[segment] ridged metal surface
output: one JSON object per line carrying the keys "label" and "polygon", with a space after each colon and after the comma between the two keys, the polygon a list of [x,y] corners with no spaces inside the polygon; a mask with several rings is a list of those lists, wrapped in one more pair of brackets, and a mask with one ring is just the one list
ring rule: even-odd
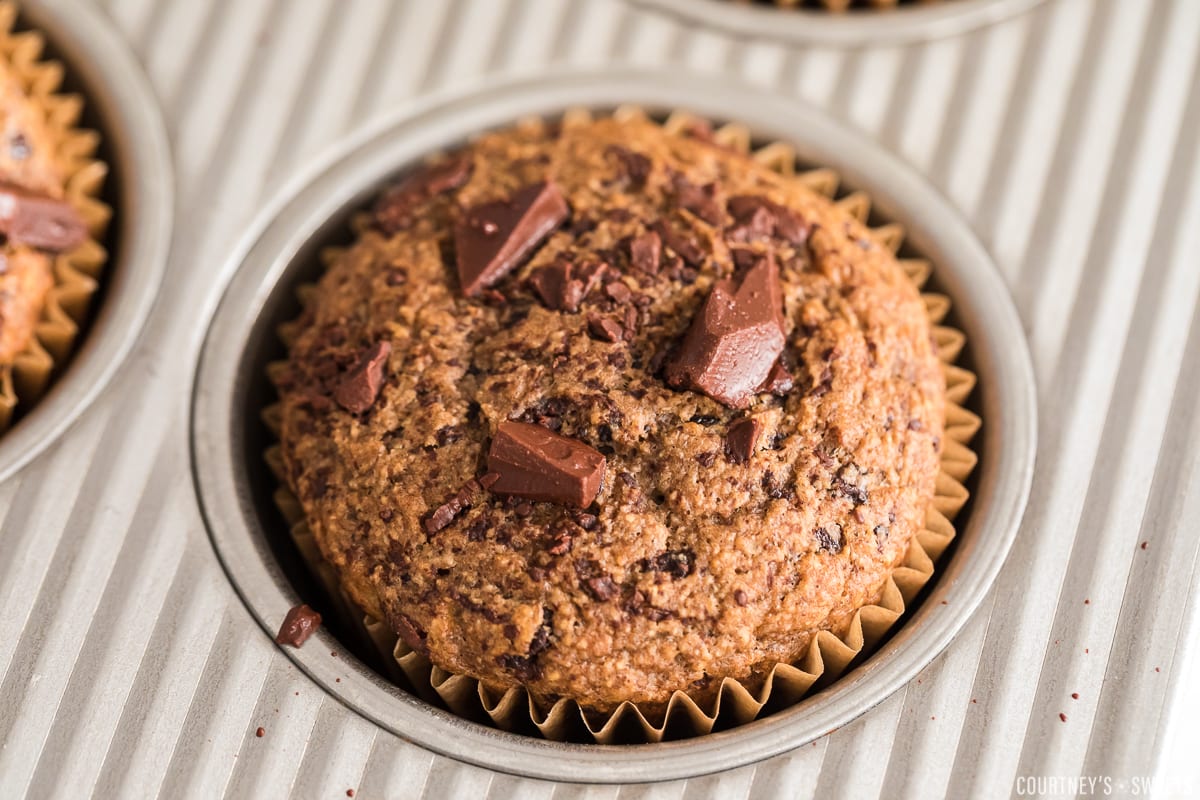
{"label": "ridged metal surface", "polygon": [[[1107,774],[1115,781],[1158,773],[1160,797],[1188,797],[1200,791],[1197,668],[1200,615],[1196,594],[1200,474],[1200,4],[1189,0],[1051,0],[1028,14],[960,38],[881,49],[794,49],[730,38],[606,0],[453,0],[438,3],[373,0],[102,0],[102,4],[146,66],[166,114],[179,174],[176,234],[165,287],[141,345],[111,385],[66,436],[0,490],[0,796],[210,796],[385,797],[854,797],[1009,796],[1020,776]],[[1017,300],[1038,370],[1041,428],[1036,482],[1021,534],[996,589],[963,635],[913,683],[863,718],[792,754],[714,777],[640,787],[574,787],[517,779],[434,756],[373,726],[322,692],[281,655],[248,614],[217,563],[197,509],[187,452],[187,386],[203,331],[196,321],[218,295],[221,264],[258,208],[324,145],[416,96],[492,74],[527,74],[558,65],[644,64],[735,75],[825,108],[909,159],[961,208],[995,256]]]}

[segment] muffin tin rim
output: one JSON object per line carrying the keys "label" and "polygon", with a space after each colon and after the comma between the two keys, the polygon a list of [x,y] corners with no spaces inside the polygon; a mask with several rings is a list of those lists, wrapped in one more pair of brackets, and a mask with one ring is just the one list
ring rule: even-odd
{"label": "muffin tin rim", "polygon": [[737,0],[628,0],[633,5],[663,14],[688,25],[704,26],[732,35],[781,42],[844,46],[892,45],[947,38],[1001,22],[1032,9],[1046,0],[955,0],[922,7],[884,10],[853,10],[837,13],[818,9],[759,7]]}
{"label": "muffin tin rim", "polygon": [[164,273],[173,222],[174,198],[174,173],[167,136],[155,94],[139,64],[109,21],[89,4],[73,4],[66,0],[43,0],[37,4],[21,3],[18,19],[43,33],[48,46],[64,63],[69,77],[80,85],[86,106],[100,121],[99,132],[111,157],[108,181],[118,184],[112,228],[107,239],[120,241],[105,268],[101,296],[91,309],[91,320],[62,374],[54,378],[46,396],[37,401],[0,439],[0,483],[19,472],[73,424],[109,381],[128,355],[154,303]]}
{"label": "muffin tin rim", "polygon": [[[844,678],[786,711],[730,730],[688,740],[647,745],[578,745],[549,742],[478,725],[433,707],[389,683],[346,653],[328,655],[340,646],[324,628],[303,648],[285,653],[326,690],[384,728],[436,752],[493,769],[541,778],[581,782],[655,781],[694,776],[745,765],[800,746],[856,718],[901,687],[943,650],[983,599],[1014,539],[1031,481],[1036,428],[1033,374],[1020,323],[998,272],[965,221],[920,175],[881,147],[802,103],[738,84],[675,72],[620,71],[564,73],[551,79],[490,82],[429,98],[417,106],[382,120],[341,145],[300,175],[267,207],[228,262],[223,274],[232,275],[210,324],[194,380],[191,439],[194,475],[200,504],[218,556],[237,591],[266,632],[272,636],[288,607],[300,601],[259,534],[249,487],[236,476],[246,473],[237,431],[242,418],[233,401],[245,347],[265,303],[303,245],[349,206],[361,201],[403,165],[479,131],[532,115],[556,115],[571,107],[609,108],[629,102],[664,111],[683,108],[711,118],[742,121],[758,136],[794,143],[802,160],[833,167],[852,185],[868,189],[886,215],[910,224],[910,241],[940,267],[935,274],[963,312],[970,308],[984,318],[964,321],[977,361],[986,422],[976,506],[961,531],[957,554],[943,568],[929,595],[891,639]],[[937,220],[939,231],[924,230],[917,219]],[[986,319],[994,332],[980,331]]]}

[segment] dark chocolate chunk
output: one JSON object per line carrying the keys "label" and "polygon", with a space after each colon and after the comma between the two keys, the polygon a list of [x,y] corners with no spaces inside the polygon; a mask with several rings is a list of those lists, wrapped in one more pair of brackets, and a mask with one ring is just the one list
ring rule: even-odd
{"label": "dark chocolate chunk", "polygon": [[584,585],[589,595],[598,601],[605,602],[610,600],[619,593],[618,588],[612,579],[607,575],[589,578],[585,580]]}
{"label": "dark chocolate chunk", "polygon": [[588,317],[588,329],[593,337],[602,341],[613,343],[621,341],[624,335],[624,330],[620,324],[610,318],[591,313]]}
{"label": "dark chocolate chunk", "polygon": [[690,232],[682,232],[670,224],[660,220],[654,227],[662,242],[692,267],[702,267],[706,253]]}
{"label": "dark chocolate chunk", "polygon": [[602,454],[582,442],[559,435],[543,426],[506,420],[500,424],[488,453],[488,470],[500,475],[491,490],[499,494],[586,508],[596,497],[604,475],[605,459]]}
{"label": "dark chocolate chunk", "polygon": [[747,418],[738,421],[731,425],[726,434],[726,455],[729,461],[736,464],[743,464],[749,461],[757,449],[757,444],[764,427],[761,421],[753,418]]}
{"label": "dark chocolate chunk", "polygon": [[0,182],[0,232],[13,242],[52,252],[67,251],[83,243],[87,237],[87,228],[80,214],[70,203],[47,196],[16,185]]}
{"label": "dark chocolate chunk", "polygon": [[420,204],[431,197],[458,188],[467,182],[473,169],[473,161],[469,156],[459,155],[441,163],[422,167],[385,192],[378,201],[374,210],[374,220],[377,227],[387,235],[392,235],[411,224],[413,213]]}
{"label": "dark chocolate chunk", "polygon": [[645,156],[618,145],[613,145],[608,148],[607,152],[616,158],[621,168],[623,177],[627,179],[633,188],[640,188],[644,186],[652,168],[652,162]]}
{"label": "dark chocolate chunk", "polygon": [[793,377],[781,359],[775,362],[763,384],[757,390],[761,392],[768,392],[780,396],[786,396],[795,386]]}
{"label": "dark chocolate chunk", "polygon": [[655,274],[659,271],[661,259],[662,241],[658,233],[651,231],[647,231],[629,240],[628,249],[631,264],[637,269],[650,274]]}
{"label": "dark chocolate chunk", "polygon": [[322,623],[322,616],[306,604],[300,604],[289,609],[275,639],[278,644],[300,648]]}
{"label": "dark chocolate chunk", "polygon": [[510,672],[520,681],[527,682],[537,680],[541,673],[540,667],[530,657],[513,654],[506,654],[498,657],[497,662],[501,667]]}
{"label": "dark chocolate chunk", "polygon": [[837,524],[834,524],[828,528],[820,527],[816,529],[815,534],[820,550],[835,554],[840,553],[843,547],[843,534],[841,526]]}
{"label": "dark chocolate chunk", "polygon": [[674,579],[679,579],[689,576],[695,569],[695,563],[696,557],[694,552],[690,550],[676,550],[674,551],[665,551],[651,558],[644,561],[642,566],[646,570],[664,574]]}
{"label": "dark chocolate chunk", "polygon": [[777,266],[770,255],[761,258],[746,274],[735,290],[733,280],[723,280],[717,283],[694,318],[676,354],[667,367],[666,378],[669,385],[700,391],[729,406],[739,408],[747,406],[752,396],[767,379],[784,346],[781,293]]}
{"label": "dark chocolate chunk", "polygon": [[462,291],[469,297],[478,296],[484,289],[493,285],[532,254],[545,238],[567,218],[569,211],[565,198],[553,183],[543,182],[522,188],[507,200],[487,202],[464,211],[455,229],[456,260]]}
{"label": "dark chocolate chunk", "polygon": [[413,650],[424,655],[428,655],[428,649],[426,643],[426,632],[421,629],[406,615],[398,614],[393,625],[395,632],[404,643]]}
{"label": "dark chocolate chunk", "polygon": [[351,413],[360,414],[371,408],[381,390],[384,380],[384,369],[391,352],[391,344],[387,341],[378,341],[364,351],[356,365],[344,374],[333,393],[336,402]]}

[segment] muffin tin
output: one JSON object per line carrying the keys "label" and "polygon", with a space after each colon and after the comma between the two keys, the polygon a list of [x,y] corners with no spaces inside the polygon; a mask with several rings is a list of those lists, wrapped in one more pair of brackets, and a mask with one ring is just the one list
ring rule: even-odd
{"label": "muffin tin", "polygon": [[85,99],[83,126],[99,131],[101,138],[99,157],[111,166],[103,199],[115,209],[106,242],[110,255],[90,319],[65,370],[55,378],[48,392],[0,438],[0,482],[17,471],[57,438],[103,388],[130,349],[150,309],[161,280],[170,239],[173,210],[172,164],[156,100],[136,61],[105,19],[88,5],[59,11],[56,3],[23,5],[19,23],[42,31],[47,41],[47,56],[63,61],[67,71],[63,90],[80,93]]}
{"label": "muffin tin", "polygon": [[979,384],[974,400],[987,423],[976,445],[981,457],[971,509],[961,518],[958,540],[923,601],[887,642],[848,675],[793,707],[735,729],[683,741],[649,745],[579,745],[552,743],[499,731],[439,710],[392,684],[324,629],[303,648],[286,653],[325,689],[382,726],[431,750],[498,770],[551,779],[585,782],[665,780],[733,768],[797,747],[855,718],[907,682],[961,630],[990,586],[1014,538],[1032,475],[1036,423],[1032,372],[1019,321],[989,257],[956,212],[913,171],[869,141],[808,108],[738,85],[669,74],[610,71],[504,84],[469,93],[442,96],[369,129],[293,183],[293,189],[265,211],[229,267],[236,270],[210,325],[193,388],[192,447],[198,489],[209,531],[226,571],[265,632],[273,635],[288,608],[314,593],[272,501],[273,479],[261,460],[269,437],[257,414],[270,398],[264,366],[281,353],[274,328],[297,310],[292,291],[319,271],[318,250],[345,240],[349,215],[366,204],[388,178],[425,155],[463,141],[473,133],[531,115],[550,116],[578,106],[604,110],[632,102],[656,113],[682,108],[716,120],[735,120],[748,125],[756,140],[793,143],[802,163],[833,167],[849,187],[869,191],[881,217],[904,224],[910,248],[934,261],[936,286],[953,298],[958,326],[966,331]]}
{"label": "muffin tin", "polygon": [[780,40],[801,44],[860,45],[894,44],[918,40],[948,37],[1001,21],[1030,9],[1044,0],[945,0],[935,3],[917,3],[889,9],[856,8],[835,14],[822,9],[777,7],[740,0],[630,0],[636,4],[664,13],[690,23],[703,25],[741,36]]}

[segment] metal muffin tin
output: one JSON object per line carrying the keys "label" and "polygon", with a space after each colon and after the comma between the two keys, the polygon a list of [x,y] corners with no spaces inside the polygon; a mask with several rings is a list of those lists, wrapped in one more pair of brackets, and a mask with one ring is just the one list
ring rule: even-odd
{"label": "metal muffin tin", "polygon": [[81,125],[96,129],[101,135],[100,157],[111,167],[104,195],[115,211],[105,243],[111,256],[101,278],[101,290],[93,300],[90,323],[83,330],[64,372],[55,379],[48,392],[0,438],[0,483],[39,454],[69,426],[104,387],[131,348],[153,304],[162,277],[171,236],[174,195],[172,162],[156,99],[140,67],[112,25],[92,5],[63,0],[46,0],[22,7],[21,22],[44,33],[48,56],[63,61],[66,68],[65,88],[85,96],[85,114]]}
{"label": "metal muffin tin", "polygon": [[636,4],[657,10],[691,23],[701,24],[741,36],[782,40],[798,43],[842,45],[894,44],[918,40],[944,38],[996,23],[1032,8],[1044,0],[952,0],[928,5],[904,6],[887,10],[860,9],[834,13],[819,9],[782,8],[752,4],[746,0],[630,0]]}
{"label": "metal muffin tin", "polygon": [[[573,106],[606,110],[627,102],[662,112],[682,108],[715,119],[747,123],[757,140],[794,143],[802,162],[837,168],[847,185],[869,190],[881,215],[906,225],[909,246],[933,260],[936,285],[954,299],[958,325],[966,331],[979,381],[974,401],[986,423],[976,445],[981,457],[971,510],[960,522],[959,538],[923,601],[885,644],[846,676],[793,707],[744,726],[698,738],[653,745],[605,746],[554,743],[504,732],[459,718],[402,691],[352,656],[324,628],[302,649],[286,649],[287,655],[326,690],[384,728],[439,753],[505,772],[571,782],[645,782],[705,774],[754,762],[802,745],[856,718],[905,684],[950,642],[985,596],[1015,537],[1029,489],[1035,452],[1036,414],[1033,375],[1019,320],[990,258],[957,212],[917,173],[870,141],[806,106],[736,84],[665,73],[608,70],[478,87],[472,91],[434,97],[365,131],[293,182],[263,213],[226,267],[232,278],[210,324],[193,385],[192,442],[195,477],[208,529],[226,571],[266,635],[273,635],[288,608],[304,599],[289,579],[297,570],[285,529],[269,498],[274,482],[261,458],[268,440],[257,413],[272,398],[262,370],[280,351],[274,326],[295,313],[294,287],[319,273],[315,254],[323,246],[347,238],[346,221],[394,174],[425,155],[465,141],[472,134],[531,115],[554,116]],[[332,648],[343,650],[336,661],[326,657]]]}

